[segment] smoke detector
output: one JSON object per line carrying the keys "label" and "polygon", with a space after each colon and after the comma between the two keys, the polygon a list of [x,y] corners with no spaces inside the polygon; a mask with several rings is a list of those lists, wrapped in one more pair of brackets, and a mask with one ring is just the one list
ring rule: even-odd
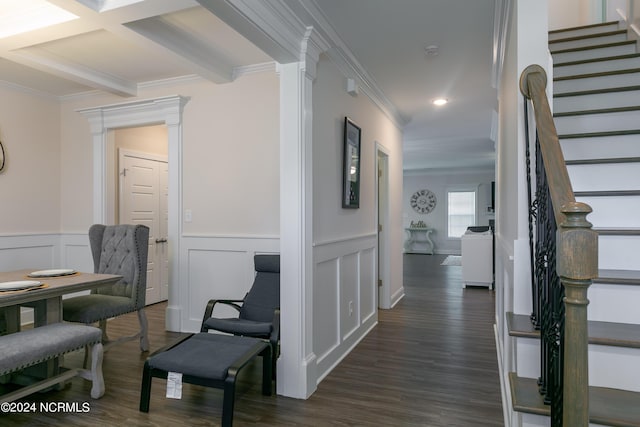
{"label": "smoke detector", "polygon": [[439,47],[436,45],[429,45],[424,48],[425,54],[428,57],[437,56],[439,53]]}

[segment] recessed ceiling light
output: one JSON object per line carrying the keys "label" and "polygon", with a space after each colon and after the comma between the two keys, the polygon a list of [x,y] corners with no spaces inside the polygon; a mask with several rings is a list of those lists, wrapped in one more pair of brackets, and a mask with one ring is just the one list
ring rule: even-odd
{"label": "recessed ceiling light", "polygon": [[433,100],[433,104],[437,106],[442,106],[448,103],[448,100],[444,98],[440,98]]}
{"label": "recessed ceiling light", "polygon": [[70,13],[63,9],[44,0],[21,0],[12,2],[3,2],[2,9],[0,12],[0,38],[11,36],[46,27],[78,18],[77,16]]}

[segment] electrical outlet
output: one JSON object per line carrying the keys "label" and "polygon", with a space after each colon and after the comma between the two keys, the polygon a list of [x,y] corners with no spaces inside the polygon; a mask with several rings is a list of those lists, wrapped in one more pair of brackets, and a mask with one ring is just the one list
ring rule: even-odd
{"label": "electrical outlet", "polygon": [[349,316],[352,316],[353,314],[353,301],[349,301]]}

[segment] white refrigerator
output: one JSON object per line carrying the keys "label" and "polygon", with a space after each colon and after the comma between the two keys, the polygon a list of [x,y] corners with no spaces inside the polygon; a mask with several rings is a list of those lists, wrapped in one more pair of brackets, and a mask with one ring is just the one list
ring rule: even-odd
{"label": "white refrigerator", "polygon": [[492,290],[494,278],[493,271],[493,234],[491,229],[484,231],[475,231],[468,229],[461,238],[462,271],[463,281],[463,289],[467,286],[485,286]]}

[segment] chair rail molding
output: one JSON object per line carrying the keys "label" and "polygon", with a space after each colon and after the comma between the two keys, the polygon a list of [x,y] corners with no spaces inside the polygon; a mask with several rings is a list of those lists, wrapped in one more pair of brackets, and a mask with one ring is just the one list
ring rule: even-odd
{"label": "chair rail molding", "polygon": [[179,261],[182,216],[182,118],[184,107],[190,98],[178,95],[162,97],[76,110],[89,121],[92,136],[93,150],[93,205],[94,209],[93,218],[94,223],[110,223],[107,209],[109,205],[107,187],[107,143],[109,130],[120,127],[137,126],[164,123],[168,130],[169,205],[168,220],[168,236],[171,246],[169,263],[170,279],[166,325],[169,331],[180,331],[182,327],[182,306],[188,291],[174,285],[187,282],[182,280]]}

